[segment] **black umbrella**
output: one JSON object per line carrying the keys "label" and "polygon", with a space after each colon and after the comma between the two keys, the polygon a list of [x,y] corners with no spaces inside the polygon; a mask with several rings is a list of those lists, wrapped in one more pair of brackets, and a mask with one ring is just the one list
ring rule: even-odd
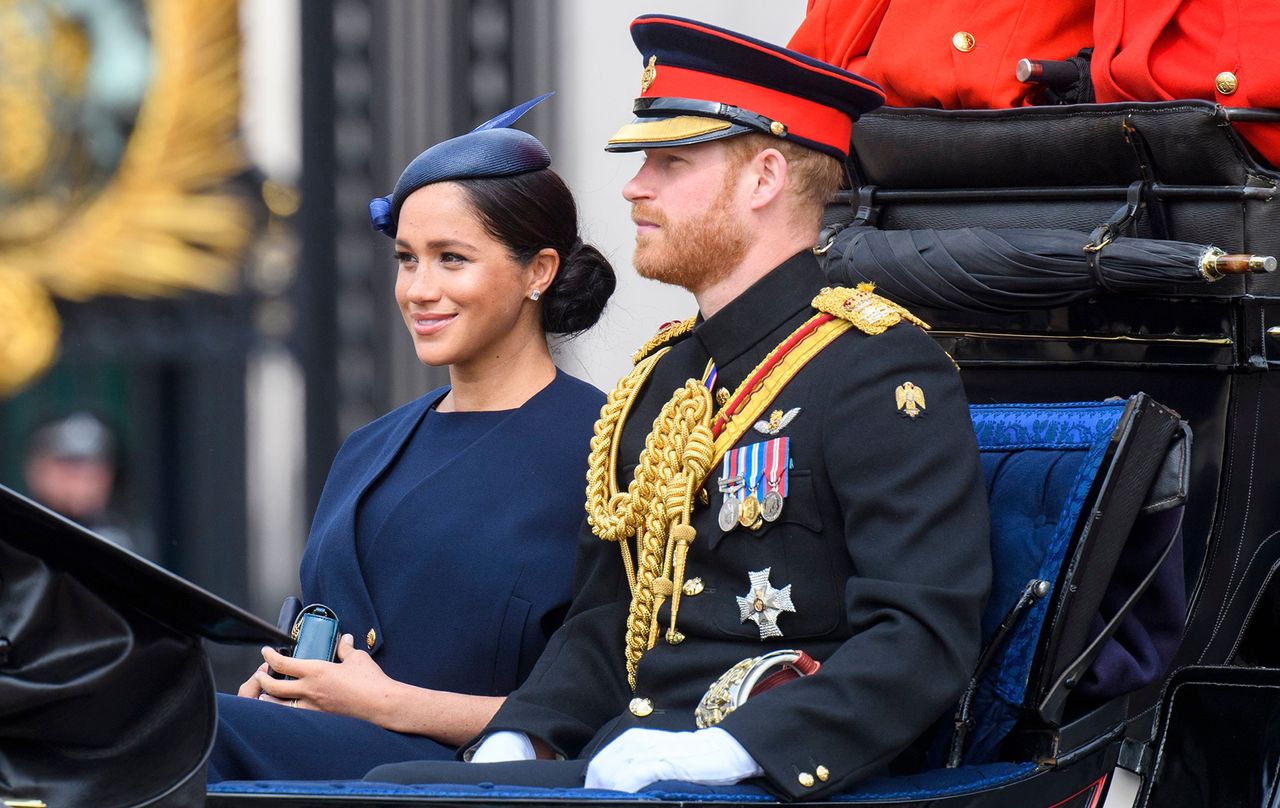
{"label": "black umbrella", "polygon": [[1091,266],[1088,234],[1064,229],[1024,229],[886,230],[854,225],[837,232],[825,253],[827,277],[834,283],[847,284],[869,281],[888,296],[904,304],[934,308],[988,312],[1007,312],[1056,307],[1104,292],[1119,293],[1152,292],[1175,284],[1208,283],[1232,273],[1275,270],[1276,260],[1269,256],[1228,255],[1212,246],[1179,241],[1118,237],[1096,250]]}

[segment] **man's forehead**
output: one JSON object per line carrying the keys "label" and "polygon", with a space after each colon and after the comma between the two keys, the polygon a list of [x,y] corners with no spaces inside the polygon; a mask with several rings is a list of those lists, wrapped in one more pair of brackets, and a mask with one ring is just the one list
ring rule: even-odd
{"label": "man's forehead", "polygon": [[655,158],[665,156],[675,156],[702,161],[709,161],[723,159],[726,154],[726,140],[715,140],[701,143],[647,148],[642,151],[646,158]]}

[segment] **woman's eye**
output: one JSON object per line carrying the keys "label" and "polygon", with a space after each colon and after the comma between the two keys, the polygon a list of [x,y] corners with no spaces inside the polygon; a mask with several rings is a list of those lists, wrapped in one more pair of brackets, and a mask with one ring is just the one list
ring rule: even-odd
{"label": "woman's eye", "polygon": [[451,252],[445,252],[440,255],[440,263],[449,264],[460,264],[468,261],[465,257],[459,254]]}
{"label": "woman's eye", "polygon": [[396,251],[394,255],[396,262],[401,265],[416,262],[416,256],[410,253],[402,251]]}

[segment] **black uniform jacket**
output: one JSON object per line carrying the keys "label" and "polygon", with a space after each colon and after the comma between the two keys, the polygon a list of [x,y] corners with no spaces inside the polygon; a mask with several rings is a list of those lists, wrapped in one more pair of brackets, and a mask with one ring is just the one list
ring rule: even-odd
{"label": "black uniform jacket", "polygon": [[[790,437],[790,489],[780,518],[758,530],[718,528],[718,469],[706,483],[710,504],[696,507],[686,577],[702,579],[702,592],[682,599],[677,626],[687,639],[674,646],[661,637],[639,662],[635,694],[627,684],[623,647],[630,595],[617,546],[584,529],[579,545],[575,600],[569,618],[553,637],[525,684],[511,695],[485,731],[518,730],[543,739],[565,757],[588,757],[630,726],[692,731],[695,708],[709,685],[736,662],[777,649],[803,649],[823,662],[820,672],[757,695],[720,723],[764,768],[768,787],[785,799],[822,798],[880,770],[955,702],[979,652],[979,621],[991,579],[987,507],[967,402],[954,366],[923,330],[905,321],[874,337],[852,327],[804,367],[767,410],[800,411],[776,436],[749,429],[738,445]],[[779,342],[815,313],[809,303],[825,282],[817,263],[807,251],[783,263],[674,346],[653,371],[625,426],[619,458],[619,489],[625,491],[656,413],[687,378],[700,378],[710,356],[718,363],[718,387],[735,388]],[[749,573],[767,569],[772,587],[789,586],[795,612],[783,612],[776,623],[784,636],[763,640],[756,623],[742,621],[736,597],[749,594]],[[895,391],[907,381],[923,392],[925,406],[914,419],[898,408]],[[627,705],[636,696],[651,699],[653,713],[634,716]],[[662,630],[669,624],[669,601],[660,611]]]}

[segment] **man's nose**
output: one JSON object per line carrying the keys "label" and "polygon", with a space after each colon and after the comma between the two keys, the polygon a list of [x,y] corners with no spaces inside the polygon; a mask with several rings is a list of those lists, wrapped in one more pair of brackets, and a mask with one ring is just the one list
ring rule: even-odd
{"label": "man's nose", "polygon": [[633,204],[638,201],[649,199],[653,197],[651,186],[646,177],[646,166],[642,165],[635,175],[623,186],[622,193],[624,199]]}

